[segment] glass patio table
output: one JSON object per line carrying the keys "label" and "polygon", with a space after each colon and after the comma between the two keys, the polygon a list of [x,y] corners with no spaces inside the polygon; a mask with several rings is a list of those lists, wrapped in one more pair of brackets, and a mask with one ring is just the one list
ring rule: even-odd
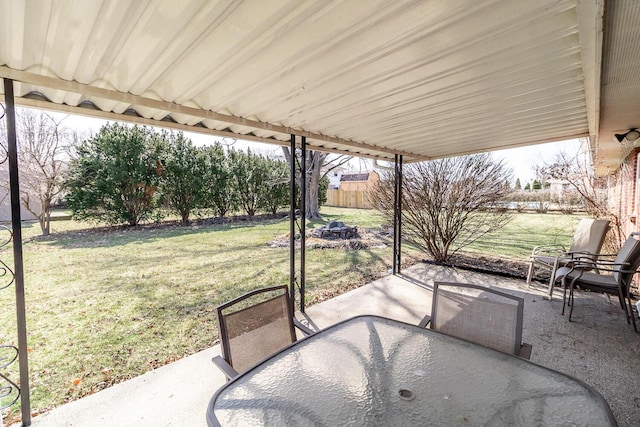
{"label": "glass patio table", "polygon": [[579,380],[519,358],[406,323],[375,316],[359,316],[339,323],[297,342],[242,374],[220,388],[211,399],[207,412],[208,426],[247,426],[258,425],[281,426],[320,426],[357,425],[380,426],[443,425],[473,426],[478,425],[581,425],[616,426],[615,421],[607,404],[600,394]]}

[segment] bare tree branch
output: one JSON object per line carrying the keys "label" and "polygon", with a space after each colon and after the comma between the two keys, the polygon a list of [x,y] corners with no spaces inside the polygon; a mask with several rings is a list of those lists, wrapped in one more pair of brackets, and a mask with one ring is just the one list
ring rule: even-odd
{"label": "bare tree branch", "polygon": [[[16,125],[18,145],[18,156],[20,171],[21,194],[20,196],[23,206],[38,219],[43,236],[50,233],[50,221],[52,206],[61,198],[63,175],[66,169],[70,149],[77,137],[73,131],[63,126],[64,118],[57,120],[49,114],[30,110],[20,109],[17,115]],[[2,133],[0,140],[6,147],[6,133],[2,122]],[[1,184],[8,191],[9,185],[6,177]]]}
{"label": "bare tree branch", "polygon": [[[488,234],[502,228],[512,217],[498,205],[511,191],[503,182],[510,179],[510,171],[499,161],[495,161],[488,153],[472,156],[444,159],[407,165],[403,169],[403,237],[431,255],[435,261],[446,262],[459,250]],[[369,195],[374,206],[390,221],[393,216],[394,180],[392,172],[384,171],[381,175],[380,185],[371,189]]]}
{"label": "bare tree branch", "polygon": [[560,152],[552,162],[536,167],[536,173],[541,176],[562,180],[568,183],[572,189],[578,193],[582,199],[586,211],[591,217],[609,219],[612,229],[612,233],[608,233],[605,244],[612,253],[617,251],[625,239],[624,227],[621,217],[610,209],[607,198],[607,179],[599,179],[594,176],[590,158],[588,141],[583,139],[581,149],[574,153]]}

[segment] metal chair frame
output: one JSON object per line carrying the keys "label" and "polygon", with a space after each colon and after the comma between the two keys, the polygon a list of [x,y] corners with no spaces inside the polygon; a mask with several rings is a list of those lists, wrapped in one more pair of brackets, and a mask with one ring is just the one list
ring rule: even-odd
{"label": "metal chair frame", "polygon": [[[624,311],[628,325],[633,323],[634,331],[639,332],[633,311],[633,305],[631,299],[630,286],[634,276],[638,271],[640,264],[640,242],[636,237],[640,237],[640,233],[633,232],[620,250],[624,250],[626,245],[631,245],[632,239],[634,247],[630,247],[629,252],[624,259],[618,259],[621,254],[599,254],[596,258],[576,256],[567,266],[558,270],[556,280],[561,280],[563,289],[563,304],[562,315],[564,315],[566,304],[570,306],[569,318],[571,322],[574,305],[575,286],[596,292],[617,296],[621,307]],[[599,273],[589,273],[589,270],[595,270]],[[569,287],[569,295],[567,303],[567,287]],[[612,261],[607,259],[615,257]],[[600,274],[603,272],[612,274]],[[566,285],[569,279],[569,286]]]}
{"label": "metal chair frame", "polygon": [[[438,331],[440,330],[438,323],[438,301],[440,288],[445,286],[448,287],[464,289],[465,288],[479,290],[483,292],[491,293],[493,296],[497,296],[506,300],[510,300],[516,302],[515,337],[511,354],[527,359],[529,359],[531,354],[532,348],[531,344],[522,343],[523,312],[524,310],[524,299],[513,295],[483,286],[471,284],[452,282],[435,282],[434,285],[431,316],[427,316],[420,322],[419,326],[424,327],[429,325],[431,329]],[[476,343],[482,344],[479,339]],[[465,339],[462,336],[457,338]]]}
{"label": "metal chair frame", "polygon": [[[292,301],[286,285],[281,285],[253,290],[216,307],[216,315],[218,323],[220,342],[221,356],[215,356],[212,360],[217,367],[224,373],[228,380],[240,374],[233,366],[233,359],[231,346],[229,332],[226,320],[226,316],[245,310],[250,310],[263,304],[276,300],[274,299],[285,297],[288,326],[288,332],[293,344],[297,339],[295,328],[301,330],[304,335],[310,335],[315,332],[302,324],[293,316]],[[225,314],[226,310],[260,294],[266,294],[280,291],[281,293],[271,298],[265,300],[253,305],[239,309],[233,313]]]}
{"label": "metal chair frame", "polygon": [[[530,256],[530,260],[526,282],[529,287],[533,276],[535,265],[541,266],[550,270],[550,275],[548,291],[548,299],[552,298],[555,281],[556,271],[560,268],[566,265],[576,256],[590,257],[595,260],[603,245],[605,236],[610,228],[609,220],[595,219],[590,219],[586,218],[581,220],[576,228],[572,242],[568,250],[563,245],[557,244],[552,244],[542,245],[534,247]],[[589,236],[585,241],[585,235]]]}

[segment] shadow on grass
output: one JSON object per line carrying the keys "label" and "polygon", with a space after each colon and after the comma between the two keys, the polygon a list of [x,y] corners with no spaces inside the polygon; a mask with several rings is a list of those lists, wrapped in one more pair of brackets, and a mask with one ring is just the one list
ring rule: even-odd
{"label": "shadow on grass", "polygon": [[177,223],[132,227],[122,226],[87,228],[86,229],[60,232],[46,236],[39,236],[33,237],[29,241],[48,244],[62,248],[84,248],[113,247],[136,242],[147,243],[163,239],[182,236],[199,235],[237,230],[241,231],[257,227],[263,227],[281,223],[288,219],[270,219],[228,224],[203,224],[187,226],[182,226]]}

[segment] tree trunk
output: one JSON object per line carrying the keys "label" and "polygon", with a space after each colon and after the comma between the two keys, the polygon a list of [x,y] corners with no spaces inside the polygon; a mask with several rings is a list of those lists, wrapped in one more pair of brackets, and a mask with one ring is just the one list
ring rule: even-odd
{"label": "tree trunk", "polygon": [[42,230],[42,234],[45,236],[51,235],[50,234],[51,210],[51,206],[48,203],[45,210],[43,207],[44,225],[44,226]]}
{"label": "tree trunk", "polygon": [[41,233],[44,237],[45,236],[49,234],[46,229],[46,220],[45,213],[44,211],[37,216],[37,218],[41,229]]}
{"label": "tree trunk", "polygon": [[187,209],[181,211],[181,225],[183,226],[187,226],[189,225],[189,221],[190,211]]}
{"label": "tree trunk", "polygon": [[322,153],[315,151],[309,151],[307,158],[307,187],[306,210],[305,214],[307,219],[322,219],[319,210],[319,187],[321,176],[321,168],[325,158],[326,158],[326,153]]}
{"label": "tree trunk", "polygon": [[[307,149],[306,164],[307,189],[305,201],[305,217],[308,219],[321,219],[319,208],[318,194],[321,175],[321,169],[328,154]],[[298,166],[296,155],[292,156],[288,147],[281,147],[289,165],[295,160]],[[296,174],[295,178],[298,185],[301,189],[301,173],[296,169]]]}

